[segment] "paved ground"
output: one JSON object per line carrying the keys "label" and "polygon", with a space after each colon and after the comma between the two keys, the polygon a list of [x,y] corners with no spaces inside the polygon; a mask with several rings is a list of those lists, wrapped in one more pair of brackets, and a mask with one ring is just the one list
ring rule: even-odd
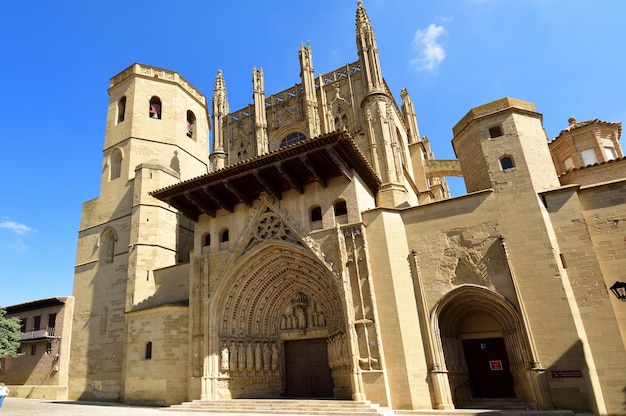
{"label": "paved ground", "polygon": [[[173,416],[181,416],[208,415],[209,413],[205,412],[201,413],[166,410],[162,408],[155,408],[123,405],[110,403],[59,401],[13,398],[9,397],[5,399],[3,406],[0,410],[0,416],[33,416],[37,415],[68,416]],[[210,415],[219,415],[217,412]]]}

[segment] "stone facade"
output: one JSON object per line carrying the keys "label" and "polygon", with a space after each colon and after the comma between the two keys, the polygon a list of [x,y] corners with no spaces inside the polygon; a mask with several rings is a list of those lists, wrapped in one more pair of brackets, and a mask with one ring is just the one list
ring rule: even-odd
{"label": "stone facade", "polygon": [[[315,77],[310,45],[300,47],[301,84],[266,97],[262,69],[253,69],[253,105],[230,112],[224,75],[218,72],[210,110],[204,97],[177,73],[135,63],[111,80],[100,197],[84,204],[78,243],[74,295],[76,300],[70,398],[165,404],[197,399],[210,400],[253,397],[306,396],[369,400],[394,409],[451,409],[465,406],[470,400],[492,397],[517,399],[536,409],[577,409],[602,414],[622,413],[626,349],[625,307],[607,291],[623,270],[626,173],[619,143],[621,123],[574,122],[549,144],[535,105],[509,97],[474,108],[453,127],[453,144],[458,160],[436,160],[426,138],[421,138],[409,93],[402,89],[398,105],[383,78],[373,28],[361,1],[356,14],[358,61]],[[463,176],[469,194],[451,199],[444,176]],[[593,148],[598,162],[592,166],[576,165],[582,145]],[[207,139],[211,120],[213,141],[209,155]]]}
{"label": "stone facade", "polygon": [[74,297],[58,297],[39,300],[6,307],[7,313],[6,318],[18,317],[21,322],[20,351],[21,355],[17,357],[5,357],[0,360],[0,377],[9,387],[13,397],[31,398],[57,400],[66,400],[68,396],[69,372],[74,301]]}

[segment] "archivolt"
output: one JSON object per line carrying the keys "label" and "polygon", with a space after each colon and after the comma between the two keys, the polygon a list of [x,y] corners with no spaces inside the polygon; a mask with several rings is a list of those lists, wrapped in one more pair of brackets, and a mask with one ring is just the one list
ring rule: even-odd
{"label": "archivolt", "polygon": [[261,243],[237,261],[238,266],[224,277],[212,295],[216,303],[215,316],[220,316],[221,322],[216,322],[220,338],[277,338],[282,314],[289,307],[292,300],[300,293],[306,295],[311,305],[314,301],[320,311],[324,312],[329,333],[344,329],[343,308],[340,283],[319,260],[305,250],[290,244],[274,240]]}
{"label": "archivolt", "polygon": [[449,293],[440,300],[433,311],[432,320],[433,328],[438,328],[443,332],[447,332],[456,333],[460,331],[460,327],[463,322],[463,318],[472,313],[477,312],[482,312],[492,316],[498,323],[504,332],[514,330],[519,328],[521,324],[519,314],[510,302],[501,295],[483,287],[475,285],[465,285]]}
{"label": "archivolt", "polygon": [[[431,324],[438,343],[445,349],[441,343],[444,337],[459,340],[463,322],[466,316],[476,312],[481,312],[492,316],[500,326],[504,338],[512,370],[527,368],[531,361],[529,350],[529,342],[524,330],[521,316],[513,304],[502,295],[480,286],[474,285],[464,285],[445,295],[436,305],[431,316]],[[444,358],[440,355],[437,359],[443,362]],[[462,348],[458,344],[456,348]]]}

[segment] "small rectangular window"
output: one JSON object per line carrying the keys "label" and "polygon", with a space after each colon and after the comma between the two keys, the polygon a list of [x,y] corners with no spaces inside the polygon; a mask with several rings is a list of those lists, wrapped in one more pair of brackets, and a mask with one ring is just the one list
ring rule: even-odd
{"label": "small rectangular window", "polygon": [[605,156],[607,160],[607,161],[616,159],[615,149],[613,147],[605,146],[604,149]]}
{"label": "small rectangular window", "polygon": [[503,170],[507,170],[512,168],[515,166],[512,158],[510,157],[504,157],[500,159],[501,169]]}
{"label": "small rectangular window", "polygon": [[33,330],[39,330],[41,326],[41,316],[36,316],[35,315],[34,320]]}
{"label": "small rectangular window", "polygon": [[489,127],[489,132],[490,138],[494,138],[499,137],[503,135],[502,131],[501,126],[495,126],[490,128]]}
{"label": "small rectangular window", "polygon": [[36,355],[36,344],[32,344],[31,347],[31,353],[29,354],[33,355]]}
{"label": "small rectangular window", "polygon": [[586,149],[581,152],[581,156],[583,160],[583,164],[586,166],[588,165],[592,165],[598,162],[596,154],[594,149]]}
{"label": "small rectangular window", "polygon": [[56,322],[56,313],[50,313],[48,317],[48,328],[55,328]]}
{"label": "small rectangular window", "polygon": [[574,168],[574,164],[572,159],[570,156],[563,161],[564,166],[566,171]]}
{"label": "small rectangular window", "polygon": [[21,329],[19,330],[23,333],[25,333],[27,330],[27,318],[22,318],[20,321]]}

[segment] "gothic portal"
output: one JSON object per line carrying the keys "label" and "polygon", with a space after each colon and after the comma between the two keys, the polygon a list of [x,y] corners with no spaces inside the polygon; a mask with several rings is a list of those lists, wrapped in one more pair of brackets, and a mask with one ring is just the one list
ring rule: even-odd
{"label": "gothic portal", "polygon": [[[535,409],[569,409],[598,414],[623,414],[623,382],[626,371],[626,307],[608,291],[626,267],[626,162],[619,143],[621,123],[572,120],[557,138],[548,143],[539,111],[529,102],[507,97],[472,109],[453,127],[452,145],[459,160],[436,160],[428,138],[420,136],[414,103],[403,88],[398,102],[384,79],[373,28],[361,0],[356,7],[356,60],[329,72],[314,74],[311,44],[299,47],[300,79],[285,90],[266,95],[263,68],[252,69],[253,104],[231,112],[224,73],[217,70],[212,101],[176,72],[136,63],[111,78],[99,197],[84,203],[79,232],[73,294],[75,298],[69,398],[164,405],[191,401],[270,397],[302,397],[365,400],[394,409],[449,409],[469,407],[493,398]],[[463,176],[468,194],[450,199],[446,176]]]}

